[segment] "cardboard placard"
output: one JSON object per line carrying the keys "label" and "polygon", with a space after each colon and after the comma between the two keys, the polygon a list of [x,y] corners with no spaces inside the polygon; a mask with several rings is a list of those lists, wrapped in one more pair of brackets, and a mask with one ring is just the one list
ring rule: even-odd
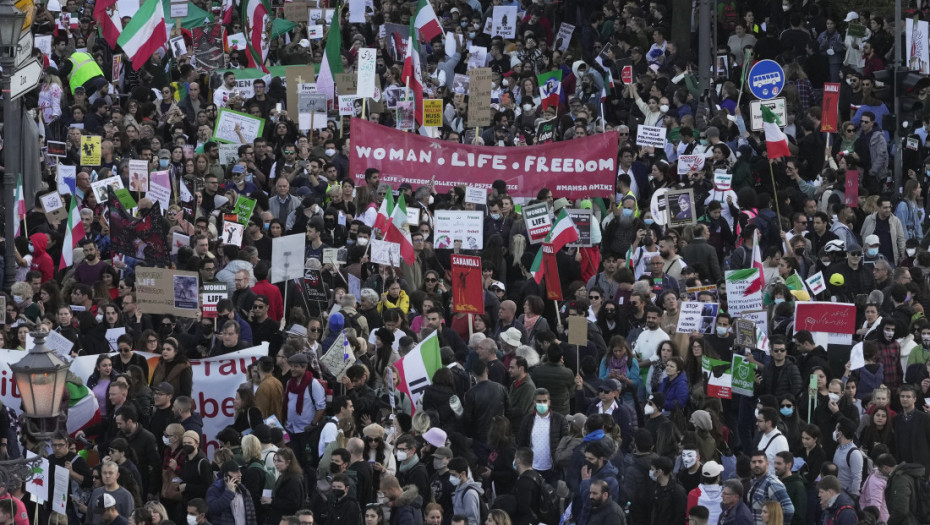
{"label": "cardboard placard", "polygon": [[199,277],[198,272],[189,272],[163,268],[138,266],[136,270],[136,284],[137,302],[141,312],[155,314],[171,314],[181,317],[195,318],[199,307],[198,285]]}
{"label": "cardboard placard", "polygon": [[288,66],[285,70],[287,92],[286,107],[289,114],[289,118],[293,120],[297,118],[298,98],[298,85],[304,83],[309,83],[314,82],[316,75],[315,69],[313,65],[307,66]]}
{"label": "cardboard placard", "polygon": [[492,72],[491,68],[477,68],[469,71],[470,82],[467,84],[470,91],[469,101],[466,119],[470,128],[492,125],[493,111],[490,106],[491,96],[491,86]]}
{"label": "cardboard placard", "polygon": [[294,1],[292,2],[285,2],[283,8],[284,18],[289,21],[297,23],[304,22],[305,24],[308,20],[309,9],[311,7],[308,3],[300,1]]}
{"label": "cardboard placard", "polygon": [[333,76],[336,90],[339,95],[356,95],[358,87],[357,75],[352,73],[335,73]]}
{"label": "cardboard placard", "polygon": [[588,341],[587,318],[582,316],[570,316],[568,319],[569,330],[568,337],[568,343],[573,345],[586,346]]}
{"label": "cardboard placard", "polygon": [[54,192],[41,196],[40,198],[45,214],[49,221],[49,222],[56,223],[67,218],[68,213],[64,205],[64,203],[60,194],[56,192]]}

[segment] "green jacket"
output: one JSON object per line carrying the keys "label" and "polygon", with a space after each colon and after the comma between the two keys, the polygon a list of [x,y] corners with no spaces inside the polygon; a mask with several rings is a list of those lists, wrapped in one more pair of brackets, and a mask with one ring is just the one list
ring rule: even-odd
{"label": "green jacket", "polygon": [[509,388],[510,404],[505,414],[511,423],[511,428],[517,429],[526,415],[531,413],[534,407],[534,394],[536,386],[532,378],[527,374],[526,378],[516,387],[514,381]]}
{"label": "green jacket", "polygon": [[885,490],[885,498],[889,514],[888,525],[919,525],[916,515],[917,507],[915,478],[923,477],[925,473],[925,466],[914,463],[906,463],[896,466],[888,480]]}
{"label": "green jacket", "polygon": [[807,491],[803,479],[796,471],[790,476],[781,480],[794,506],[794,514],[790,525],[803,525],[805,521],[807,512],[806,506],[807,504]]}

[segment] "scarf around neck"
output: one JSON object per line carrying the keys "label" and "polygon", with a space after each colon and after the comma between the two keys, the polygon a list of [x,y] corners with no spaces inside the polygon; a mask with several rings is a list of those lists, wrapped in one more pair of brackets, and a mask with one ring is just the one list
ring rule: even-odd
{"label": "scarf around neck", "polygon": [[304,396],[312,382],[313,378],[313,374],[308,369],[299,382],[292,377],[288,380],[287,387],[287,392],[297,394],[297,400],[296,411],[298,415],[302,414],[304,403]]}

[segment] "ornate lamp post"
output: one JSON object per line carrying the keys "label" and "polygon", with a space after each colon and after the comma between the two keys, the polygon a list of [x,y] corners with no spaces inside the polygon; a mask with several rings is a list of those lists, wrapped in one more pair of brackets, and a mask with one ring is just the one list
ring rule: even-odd
{"label": "ornate lamp post", "polygon": [[4,120],[3,134],[5,149],[3,189],[3,213],[5,248],[4,289],[9,290],[15,280],[16,265],[14,246],[15,233],[14,229],[16,208],[15,203],[16,170],[21,169],[22,161],[11,157],[22,154],[17,129],[20,120],[16,114],[19,109],[18,103],[10,98],[11,78],[16,69],[15,56],[26,14],[14,6],[13,0],[0,0],[0,66],[3,70],[2,87],[4,94],[3,104]]}

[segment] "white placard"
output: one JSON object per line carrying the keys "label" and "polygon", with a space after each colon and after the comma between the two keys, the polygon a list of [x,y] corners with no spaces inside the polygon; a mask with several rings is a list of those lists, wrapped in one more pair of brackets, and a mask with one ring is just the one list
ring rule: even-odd
{"label": "white placard", "polygon": [[678,175],[684,175],[692,171],[698,171],[703,170],[705,158],[703,155],[681,155],[678,157],[677,172]]}
{"label": "white placard", "polygon": [[679,333],[691,333],[695,332],[708,334],[713,332],[719,307],[719,303],[709,303],[693,301],[684,301],[681,305],[678,324],[676,330]]}
{"label": "white placard", "polygon": [[466,203],[471,203],[479,205],[486,204],[487,202],[487,190],[483,188],[471,186],[466,187],[465,200]]}
{"label": "white placard", "polygon": [[107,178],[92,182],[91,187],[99,203],[107,202],[108,198],[108,192],[106,188],[109,186],[115,190],[124,188],[121,178],[117,176]]}
{"label": "white placard", "polygon": [[39,49],[46,55],[51,55],[52,49],[52,35],[36,35],[34,39],[34,43],[35,47]]}
{"label": "white placard", "polygon": [[365,23],[365,0],[349,0],[349,23]]}
{"label": "white placard", "polygon": [[[41,503],[48,500],[48,491],[49,481],[48,477],[49,467],[49,463],[47,458],[41,458],[39,466],[34,469],[30,480],[26,482],[25,490],[33,496],[33,501]],[[35,458],[37,455],[27,449],[26,454],[26,458]],[[55,469],[59,471],[64,469]]]}
{"label": "white placard", "polygon": [[906,29],[906,40],[905,49],[907,50],[906,65],[910,71],[918,71],[924,75],[930,73],[930,50],[928,50],[928,22],[911,19],[907,19],[903,21]]}
{"label": "white placard", "polygon": [[437,210],[434,216],[434,249],[453,249],[455,241],[462,241],[462,249],[469,250],[478,250],[483,249],[483,234],[484,214],[479,211],[463,211]]}
{"label": "white placard", "polygon": [[821,293],[827,289],[824,281],[824,277],[821,271],[818,271],[817,273],[805,279],[805,282],[809,288],[812,294],[816,296]]}
{"label": "white placard", "polygon": [[[236,144],[247,143],[253,143],[260,134],[262,128],[263,119],[225,109],[221,109],[218,115],[214,137],[218,140]],[[242,136],[241,140],[235,129],[237,125]]]}
{"label": "white placard", "polygon": [[410,226],[412,233],[419,226],[420,220],[420,215],[421,211],[418,206],[411,206],[407,208],[407,219]]}
{"label": "white placard", "polygon": [[485,67],[487,63],[488,48],[480,46],[470,46],[468,50],[469,55],[467,68],[468,70],[478,68]]}
{"label": "white placard", "polygon": [[70,360],[70,356],[74,343],[66,338],[58,332],[52,331],[47,335],[45,343],[47,347],[52,349],[61,357]]}
{"label": "white placard", "polygon": [[553,48],[563,52],[568,49],[575,27],[574,25],[563,22],[560,25],[558,33]]}
{"label": "white placard", "polygon": [[[169,41],[171,50],[174,57],[179,57],[183,56],[187,54],[187,50],[185,41],[183,36],[180,36],[173,38]],[[172,4],[173,6],[177,4]]]}
{"label": "white placard", "polygon": [[761,109],[762,105],[766,106],[774,113],[783,128],[787,123],[787,111],[785,98],[776,98],[768,100],[754,100],[750,101],[751,130],[755,131],[759,131],[763,130],[764,126]]}
{"label": "white placard", "polygon": [[52,511],[62,515],[67,515],[67,510],[68,490],[70,486],[70,471],[64,468],[55,468],[54,490],[52,500]]}
{"label": "white placard", "polygon": [[247,49],[245,33],[241,32],[232,35],[227,35],[227,46],[232,50],[245,50]]}
{"label": "white placard", "polygon": [[664,127],[658,126],[650,126],[640,125],[637,129],[637,133],[636,142],[637,146],[664,148],[666,140],[666,131]]}
{"label": "white placard", "polygon": [[54,211],[64,207],[64,203],[63,202],[60,193],[54,192],[41,196],[40,198],[42,205],[46,212],[46,213],[50,213]]}
{"label": "white placard", "polygon": [[144,160],[129,160],[129,182],[131,191],[140,192],[149,192],[149,176],[148,161]]}
{"label": "white placard", "polygon": [[66,178],[76,182],[76,166],[69,166],[59,163],[57,166],[57,184],[59,193],[64,194],[72,194],[71,187],[72,186],[67,183]]}
{"label": "white placard", "polygon": [[230,221],[224,221],[223,223],[222,242],[227,245],[241,246],[244,232],[244,226],[238,222]]}
{"label": "white placard", "polygon": [[171,255],[176,255],[181,247],[190,245],[190,238],[189,236],[176,231],[172,232],[171,251]]}
{"label": "white placard", "polygon": [[369,98],[374,96],[374,92],[376,77],[376,50],[372,48],[360,48],[358,51],[358,75],[357,90],[356,94],[361,97]]}
{"label": "white placard", "polygon": [[371,239],[371,261],[375,263],[382,264],[394,267],[398,267],[400,263],[400,244],[376,239]]}
{"label": "white placard", "polygon": [[444,47],[446,56],[451,57],[457,52],[458,46],[457,35],[453,31],[449,31],[445,33]]}
{"label": "white placard", "polygon": [[106,330],[105,337],[108,343],[109,347],[111,351],[117,351],[117,341],[120,336],[126,334],[126,327],[118,327],[116,328],[111,328]]}
{"label": "white placard", "polygon": [[863,343],[859,342],[852,347],[850,353],[850,370],[852,371],[862,369],[865,365]]}
{"label": "white placard", "polygon": [[308,39],[313,40],[319,40],[324,38],[324,25],[320,24],[315,24],[307,27]]}
{"label": "white placard", "polygon": [[292,279],[298,279],[304,277],[304,261],[306,238],[306,234],[293,234],[272,239],[271,283],[276,283]]}
{"label": "white placard", "polygon": [[340,116],[356,116],[355,102],[363,98],[356,95],[338,95],[339,105],[339,112]]}
{"label": "white placard", "polygon": [[515,38],[516,34],[516,26],[518,22],[518,6],[494,6],[492,14],[492,36],[499,36],[510,39]]}
{"label": "white placard", "polygon": [[713,183],[716,190],[721,191],[726,191],[731,189],[732,184],[733,174],[722,170],[714,170]]}

